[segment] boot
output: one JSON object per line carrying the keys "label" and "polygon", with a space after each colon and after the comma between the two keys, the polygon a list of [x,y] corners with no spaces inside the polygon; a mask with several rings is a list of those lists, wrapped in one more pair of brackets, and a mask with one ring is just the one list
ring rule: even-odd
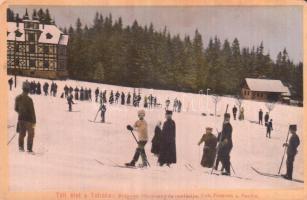
{"label": "boot", "polygon": [[130,167],[135,167],[135,163],[132,161],[128,163],[125,163],[125,166]]}

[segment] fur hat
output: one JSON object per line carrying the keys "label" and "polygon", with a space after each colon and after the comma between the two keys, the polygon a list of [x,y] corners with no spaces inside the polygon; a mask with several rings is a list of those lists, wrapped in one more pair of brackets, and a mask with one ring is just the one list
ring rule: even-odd
{"label": "fur hat", "polygon": [[138,115],[141,116],[145,116],[145,110],[142,109],[138,111]]}
{"label": "fur hat", "polygon": [[289,130],[296,131],[297,131],[297,125],[290,125],[289,128]]}
{"label": "fur hat", "polygon": [[172,115],[174,113],[172,111],[168,110],[167,109],[165,114],[168,115]]}
{"label": "fur hat", "polygon": [[210,127],[206,127],[206,132],[212,132],[213,129]]}
{"label": "fur hat", "polygon": [[225,113],[224,116],[224,118],[228,118],[229,119],[230,118],[230,114],[229,113]]}

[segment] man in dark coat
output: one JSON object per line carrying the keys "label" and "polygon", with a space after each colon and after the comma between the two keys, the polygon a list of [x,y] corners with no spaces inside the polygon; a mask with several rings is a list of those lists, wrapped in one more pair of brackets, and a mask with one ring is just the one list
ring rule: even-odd
{"label": "man in dark coat", "polygon": [[64,86],[64,90],[65,98],[67,98],[68,97],[69,89],[67,85]]}
{"label": "man in dark coat", "polygon": [[204,142],[205,144],[203,150],[203,155],[201,160],[201,164],[203,167],[207,167],[209,168],[213,167],[214,162],[216,154],[217,137],[216,136],[212,134],[212,129],[211,127],[207,127],[206,129],[206,133],[204,134],[203,135],[201,139],[198,143],[198,145],[199,145]]}
{"label": "man in dark coat", "polygon": [[263,125],[263,113],[262,109],[260,109],[258,115],[259,120],[259,124]]}
{"label": "man in dark coat", "polygon": [[272,118],[268,123],[267,121],[267,125],[266,128],[267,126],[266,137],[272,138],[271,137],[271,132],[273,129]]}
{"label": "man in dark coat", "polygon": [[48,95],[48,91],[49,85],[46,81],[43,87],[43,89],[46,97]]}
{"label": "man in dark coat", "polygon": [[155,127],[154,136],[152,140],[152,146],[151,151],[154,155],[158,156],[160,151],[161,136],[162,132],[161,127],[162,124],[160,120]]}
{"label": "man in dark coat", "polygon": [[[99,89],[98,87],[95,91],[95,102],[98,102],[99,90]],[[101,94],[101,96],[102,96],[102,95]]]}
{"label": "man in dark coat", "polygon": [[292,134],[290,138],[289,143],[282,144],[284,145],[282,146],[287,147],[287,159],[286,163],[287,167],[287,173],[283,175],[282,175],[285,179],[292,180],[293,169],[293,165],[295,157],[297,153],[297,148],[300,144],[300,140],[297,134],[296,135],[297,127],[296,125],[290,125],[289,130],[291,134]]}
{"label": "man in dark coat", "polygon": [[37,90],[36,88],[36,93],[37,95],[41,95],[41,85],[39,81],[36,86]]}
{"label": "man in dark coat", "polygon": [[105,123],[105,114],[107,109],[106,108],[105,104],[102,102],[101,102],[99,110],[101,113],[101,122],[104,123]]}
{"label": "man in dark coat", "polygon": [[9,88],[10,86],[10,92],[12,90],[13,80],[13,78],[11,78],[8,80]]}
{"label": "man in dark coat", "polygon": [[72,110],[72,104],[74,104],[73,100],[73,96],[71,93],[67,98],[67,102],[69,106],[69,112],[73,111]]}
{"label": "man in dark coat", "polygon": [[114,100],[114,95],[112,89],[110,95],[109,99],[109,103],[112,104],[113,104]]}
{"label": "man in dark coat", "polygon": [[269,113],[267,111],[264,117],[265,125],[266,126],[267,126],[269,119]]}
{"label": "man in dark coat", "polygon": [[218,161],[219,159],[222,163],[223,167],[226,171],[227,172],[222,172],[222,175],[230,175],[230,164],[231,166],[230,159],[230,153],[232,149],[233,145],[232,138],[232,127],[230,123],[230,114],[228,113],[227,112],[224,116],[224,120],[223,127],[222,131],[218,137],[218,141],[220,141],[218,149]]}
{"label": "man in dark coat", "polygon": [[127,96],[127,105],[130,105],[131,101],[131,96],[130,91]]}
{"label": "man in dark coat", "polygon": [[162,166],[165,164],[168,166],[173,163],[176,163],[177,160],[176,155],[176,140],[175,142],[176,136],[176,125],[174,121],[172,119],[172,111],[168,111],[167,109],[166,114],[166,120],[163,125],[161,139],[160,153],[159,156],[158,161],[161,167]]}
{"label": "man in dark coat", "polygon": [[77,86],[74,90],[75,94],[75,100],[79,100],[79,88]]}
{"label": "man in dark coat", "polygon": [[80,100],[83,101],[84,99],[84,91],[83,87],[81,87],[80,92]]}
{"label": "man in dark coat", "polygon": [[233,109],[232,109],[234,120],[236,120],[237,111],[237,107],[234,105]]}
{"label": "man in dark coat", "polygon": [[125,95],[122,91],[121,96],[121,105],[124,105],[125,103]]}
{"label": "man in dark coat", "polygon": [[35,111],[32,99],[28,96],[30,90],[30,86],[28,82],[24,82],[22,88],[23,91],[22,94],[18,95],[15,100],[15,110],[18,114],[18,118],[17,131],[19,134],[19,139],[18,141],[19,149],[22,153],[24,150],[24,139],[26,135],[26,133],[28,133],[27,140],[27,151],[31,153],[33,153],[33,149],[32,151],[33,145],[34,133],[34,129],[36,122],[36,118]]}

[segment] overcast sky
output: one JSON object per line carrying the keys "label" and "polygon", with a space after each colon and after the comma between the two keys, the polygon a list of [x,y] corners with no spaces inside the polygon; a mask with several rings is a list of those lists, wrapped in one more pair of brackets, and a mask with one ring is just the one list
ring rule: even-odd
{"label": "overcast sky", "polygon": [[[260,7],[261,6],[253,7],[228,7],[206,6],[178,7],[174,6],[170,7],[163,7],[155,6],[145,7],[141,6],[133,7],[107,7],[103,6],[87,7],[58,7],[50,6],[49,9],[58,26],[65,27],[74,26],[78,16],[83,24],[92,25],[96,10],[106,16],[111,13],[114,20],[121,16],[123,20],[124,25],[131,25],[135,19],[142,25],[153,23],[156,30],[163,30],[165,25],[172,34],[189,35],[193,36],[196,29],[202,34],[205,47],[207,46],[210,37],[218,36],[222,40],[227,39],[231,42],[236,36],[239,40],[241,47],[246,46],[250,47],[259,45],[262,40],[264,44],[265,51],[270,53],[272,57],[275,61],[277,53],[286,47],[290,57],[295,63],[303,60],[303,9],[299,6],[284,6],[278,7],[274,6]],[[12,7],[14,11],[23,16],[26,7]],[[27,7],[31,13],[33,8],[39,7]],[[46,7],[38,6],[45,9]]]}

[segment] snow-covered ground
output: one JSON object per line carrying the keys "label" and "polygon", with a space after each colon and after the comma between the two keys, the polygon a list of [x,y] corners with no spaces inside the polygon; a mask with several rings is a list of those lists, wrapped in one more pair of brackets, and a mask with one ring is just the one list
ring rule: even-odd
{"label": "snow-covered ground", "polygon": [[[200,114],[206,111],[206,95],[147,89],[141,89],[141,96],[152,94],[158,97],[158,102],[163,104],[168,97],[172,102],[176,97],[183,101],[183,113],[174,113],[173,118],[176,123],[177,163],[170,168],[157,166],[157,158],[150,153],[151,141],[146,146],[146,151],[151,167],[147,169],[131,169],[111,167],[114,163],[122,164],[131,160],[136,147],[134,139],[126,129],[126,124],[133,124],[137,118],[137,108],[131,106],[107,105],[106,124],[88,122],[94,118],[98,108],[98,104],[94,102],[77,102],[73,107],[74,112],[67,112],[68,108],[66,100],[59,97],[65,84],[74,88],[77,86],[90,87],[93,91],[98,87],[102,90],[106,89],[108,98],[110,90],[116,91],[133,92],[133,88],[106,85],[69,80],[67,81],[57,81],[58,87],[58,97],[31,95],[35,105],[37,120],[35,131],[34,146],[35,156],[18,151],[17,136],[9,146],[9,190],[18,191],[93,190],[125,191],[134,192],[175,190],[182,189],[221,188],[302,188],[303,184],[286,180],[261,176],[255,173],[251,168],[252,166],[264,172],[277,173],[284,150],[282,146],[286,138],[289,124],[293,123],[298,125],[298,131],[301,141],[295,161],[293,177],[302,180],[304,175],[303,145],[303,108],[277,104],[271,114],[273,121],[272,139],[265,138],[266,127],[254,123],[258,118],[258,111],[261,107],[266,112],[265,102],[243,101],[243,106],[245,110],[245,121],[231,121],[233,128],[233,139],[234,147],[231,153],[231,162],[237,175],[247,179],[211,175],[207,174],[211,169],[200,167],[200,160],[203,146],[199,147],[197,143],[208,125],[221,131],[222,117],[204,116]],[[147,110],[145,118],[149,125],[149,139],[153,138],[153,130],[158,120],[164,121],[164,108],[156,108],[151,110]],[[26,77],[18,77],[19,87],[9,93],[9,118],[8,125],[16,125],[17,115],[14,110],[14,99],[21,91],[21,83]],[[223,97],[218,105],[218,113],[222,116],[228,103],[230,112],[235,102],[234,98]],[[211,96],[208,96],[208,105],[210,113],[214,113],[214,105]],[[10,139],[15,133],[15,127],[10,127],[8,133]],[[193,166],[193,171],[186,168],[187,162]],[[98,164],[95,159],[102,161],[105,165]],[[281,173],[285,173],[285,161]],[[40,79],[41,84],[47,81],[52,81]],[[38,81],[39,79],[26,78],[30,80]]]}

